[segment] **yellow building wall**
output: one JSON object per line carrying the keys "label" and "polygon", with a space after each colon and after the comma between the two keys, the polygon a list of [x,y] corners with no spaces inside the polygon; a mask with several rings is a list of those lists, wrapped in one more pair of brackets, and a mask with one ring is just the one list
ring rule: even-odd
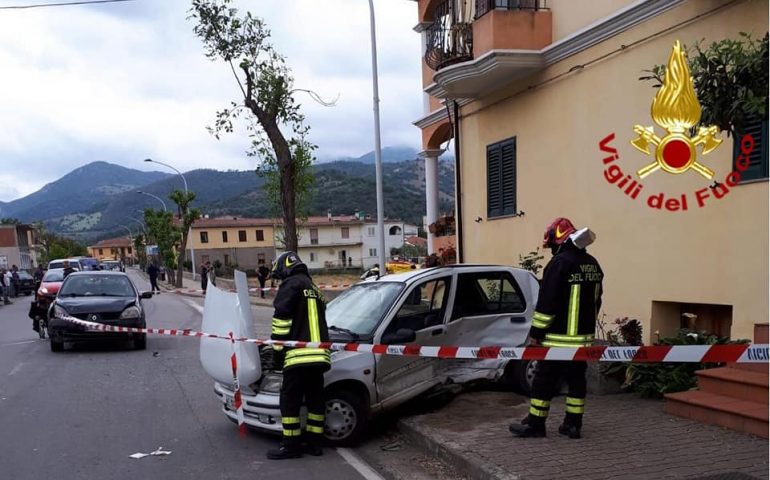
{"label": "yellow building wall", "polygon": [[550,0],[546,3],[553,13],[552,36],[554,42],[559,40],[575,32],[587,27],[593,23],[607,17],[615,12],[636,2],[636,0]]}
{"label": "yellow building wall", "polygon": [[[514,91],[567,70],[572,66],[693,17],[723,2],[690,2],[568,60],[489,99],[462,108],[461,156],[464,262],[517,264],[519,254],[525,254],[541,244],[544,228],[554,217],[567,216],[578,226],[590,226],[597,234],[597,242],[588,250],[598,258],[605,272],[603,312],[608,320],[626,316],[638,318],[644,325],[646,339],[651,339],[650,322],[653,301],[732,305],[732,338],[752,338],[754,322],[768,322],[768,181],[739,185],[720,201],[710,197],[702,209],[695,204],[694,192],[712,183],[693,171],[674,176],[658,171],[642,181],[644,188],[636,201],[605,180],[599,141],[613,131],[623,174],[631,174],[652,160],[628,144],[634,137],[633,124],[652,125],[650,106],[655,93],[651,83],[637,80],[643,70],[667,61],[675,40],[690,44],[704,37],[708,42],[748,32],[760,39],[768,29],[768,2],[748,0],[629,49],[550,84],[506,100]],[[517,209],[527,213],[523,217],[494,220],[486,219],[486,145],[517,136]],[[731,169],[733,140],[723,135],[723,145],[699,161],[716,171],[716,179],[722,182]],[[688,194],[689,210],[676,212],[653,210],[644,203],[648,195],[661,192]],[[473,222],[479,216],[485,221]]]}
{"label": "yellow building wall", "polygon": [[[274,230],[272,226],[260,226],[258,227],[236,227],[192,228],[191,240],[195,249],[241,248],[258,247],[274,247]],[[238,232],[242,230],[246,231],[247,242],[239,242]],[[200,237],[201,231],[208,232],[208,243],[202,243]],[[256,239],[256,230],[262,230],[264,240],[258,242]],[[222,241],[222,232],[227,231],[228,240],[226,243]]]}

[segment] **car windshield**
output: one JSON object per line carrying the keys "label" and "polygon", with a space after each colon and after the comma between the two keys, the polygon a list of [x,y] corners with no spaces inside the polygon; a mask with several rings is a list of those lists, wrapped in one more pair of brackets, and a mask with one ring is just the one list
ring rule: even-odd
{"label": "car windshield", "polygon": [[59,282],[63,281],[63,270],[60,270],[48,270],[43,277],[42,282]]}
{"label": "car windshield", "polygon": [[79,274],[68,277],[59,293],[61,297],[74,296],[99,296],[130,297],[135,296],[135,291],[130,281],[127,277],[118,275],[85,275]]}
{"label": "car windshield", "polygon": [[19,271],[18,274],[20,279],[31,279],[33,278],[28,272],[24,271]]}
{"label": "car windshield", "polygon": [[328,304],[326,311],[326,319],[328,325],[348,330],[359,335],[370,335],[379,323],[382,317],[394,301],[405,285],[399,282],[368,282],[354,285]]}

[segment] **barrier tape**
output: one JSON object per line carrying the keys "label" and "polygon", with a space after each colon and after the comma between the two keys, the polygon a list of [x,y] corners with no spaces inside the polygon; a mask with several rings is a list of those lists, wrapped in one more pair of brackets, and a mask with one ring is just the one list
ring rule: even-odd
{"label": "barrier tape", "polygon": [[233,331],[228,334],[232,346],[231,365],[233,377],[234,395],[233,393],[234,405],[236,412],[237,422],[240,435],[243,437],[246,433],[246,426],[244,422],[244,414],[240,387],[237,372],[237,364],[236,345]]}
{"label": "barrier tape", "polygon": [[[316,286],[322,290],[336,290],[345,289],[354,285],[352,284],[322,284]],[[267,292],[272,291],[277,291],[280,287],[252,287],[247,290],[251,293],[263,291]],[[197,293],[202,294],[205,292],[201,289],[181,289],[177,288],[170,291],[176,293]],[[228,292],[236,292],[236,289],[220,289]]]}
{"label": "barrier tape", "polygon": [[68,316],[59,318],[82,326],[91,331],[99,331],[125,333],[142,333],[158,335],[214,338],[237,342],[252,343],[260,345],[280,345],[297,348],[321,348],[338,351],[358,352],[399,356],[415,356],[429,358],[462,359],[541,360],[619,362],[648,363],[767,363],[770,356],[768,344],[691,345],[657,346],[617,346],[567,347],[507,347],[493,346],[471,347],[448,346],[394,345],[327,342],[285,341],[224,336],[187,329],[170,329],[123,327],[91,322]]}

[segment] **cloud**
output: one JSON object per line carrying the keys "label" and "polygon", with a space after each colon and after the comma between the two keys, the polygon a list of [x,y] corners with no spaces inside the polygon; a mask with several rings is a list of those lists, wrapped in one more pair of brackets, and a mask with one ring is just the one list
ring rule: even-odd
{"label": "cloud", "polygon": [[[253,169],[255,160],[244,157],[249,142],[242,129],[217,141],[204,128],[213,122],[216,111],[239,99],[239,90],[227,65],[206,59],[200,42],[192,33],[193,23],[187,20],[189,0],[139,1],[124,4],[0,11],[0,156],[4,168],[0,180],[0,202],[23,196],[89,161],[104,160],[135,168],[148,168],[141,160],[148,157],[171,163],[183,170],[198,168]],[[322,107],[304,95],[300,97],[320,159],[363,154],[373,147],[371,65],[367,1],[359,0],[261,0],[257,2],[243,0],[235,4],[264,18],[273,33],[273,41],[294,70],[296,86],[311,89],[326,98],[340,97],[336,107]],[[380,0],[376,3],[383,145],[419,145],[419,130],[410,123],[422,114],[422,94],[420,86],[420,36],[411,30],[416,20],[416,3],[404,0]]]}

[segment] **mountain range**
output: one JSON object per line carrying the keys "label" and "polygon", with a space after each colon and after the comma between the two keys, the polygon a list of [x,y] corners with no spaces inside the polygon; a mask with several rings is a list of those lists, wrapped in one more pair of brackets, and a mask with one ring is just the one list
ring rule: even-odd
{"label": "mountain range", "polygon": [[[48,229],[87,243],[125,233],[123,226],[137,232],[144,208],[163,208],[158,200],[140,192],[151,194],[161,198],[169,210],[176,207],[167,195],[174,189],[182,189],[181,180],[174,174],[134,170],[99,160],[80,167],[26,197],[0,204],[0,217],[16,218],[24,222],[42,221]],[[309,215],[351,214],[357,210],[376,216],[376,200],[374,154],[370,152],[360,157],[328,161],[313,165],[314,183],[306,209]],[[221,171],[210,169],[199,169],[184,173],[189,189],[197,193],[193,205],[209,216],[270,217],[274,215],[265,199],[264,180],[253,171]],[[385,207],[385,216],[400,219],[421,225],[425,209],[424,161],[417,158],[416,151],[410,148],[388,147],[382,151]],[[453,162],[442,159],[439,166],[440,211],[445,212],[453,210],[454,174]]]}

